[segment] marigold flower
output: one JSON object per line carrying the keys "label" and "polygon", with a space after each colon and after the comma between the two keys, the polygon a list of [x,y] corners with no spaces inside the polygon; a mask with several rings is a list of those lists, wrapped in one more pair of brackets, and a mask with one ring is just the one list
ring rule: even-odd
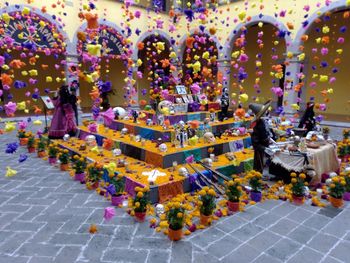
{"label": "marigold flower", "polygon": [[137,195],[138,198],[142,198],[143,196],[143,192],[138,192]]}
{"label": "marigold flower", "polygon": [[177,212],[177,218],[182,218],[183,217],[183,213],[179,212],[178,214]]}

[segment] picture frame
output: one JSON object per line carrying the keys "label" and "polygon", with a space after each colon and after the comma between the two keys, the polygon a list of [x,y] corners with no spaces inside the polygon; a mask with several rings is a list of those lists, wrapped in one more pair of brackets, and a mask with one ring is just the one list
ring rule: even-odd
{"label": "picture frame", "polygon": [[55,107],[50,97],[48,96],[42,96],[40,97],[43,102],[45,106],[48,110],[52,110],[56,108]]}
{"label": "picture frame", "polygon": [[187,91],[185,86],[183,85],[177,85],[176,88],[177,94],[182,95],[187,95]]}

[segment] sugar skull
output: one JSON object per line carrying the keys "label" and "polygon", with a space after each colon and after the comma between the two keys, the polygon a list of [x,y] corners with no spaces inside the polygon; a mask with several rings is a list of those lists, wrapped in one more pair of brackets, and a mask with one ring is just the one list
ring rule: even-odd
{"label": "sugar skull", "polygon": [[68,141],[70,140],[70,135],[69,134],[65,134],[63,137],[63,140],[67,142]]}
{"label": "sugar skull", "polygon": [[188,176],[189,172],[188,172],[187,168],[183,167],[180,167],[178,170],[179,175],[184,176]]}
{"label": "sugar skull", "polygon": [[85,140],[87,145],[90,146],[95,146],[96,144],[96,137],[93,135],[89,135],[87,136],[86,136]]}
{"label": "sugar skull", "polygon": [[207,143],[215,143],[216,140],[214,134],[211,132],[206,132],[204,135],[204,142]]}
{"label": "sugar skull", "polygon": [[160,147],[158,147],[160,152],[167,152],[167,145],[164,143],[163,143],[158,146]]}
{"label": "sugar skull", "polygon": [[146,121],[146,125],[149,126],[151,126],[153,123],[152,119],[147,119]]}
{"label": "sugar skull", "polygon": [[121,149],[117,149],[119,148],[115,149],[112,151],[114,157],[115,156],[120,156],[122,154]]}
{"label": "sugar skull", "polygon": [[213,162],[211,158],[205,158],[203,161],[204,165],[206,165],[208,167],[212,167],[212,164]]}
{"label": "sugar skull", "polygon": [[157,204],[156,207],[156,213],[158,217],[163,214],[164,214],[165,210],[164,207],[165,206],[161,204]]}
{"label": "sugar skull", "polygon": [[128,129],[126,128],[122,128],[121,133],[122,135],[126,135],[128,133]]}

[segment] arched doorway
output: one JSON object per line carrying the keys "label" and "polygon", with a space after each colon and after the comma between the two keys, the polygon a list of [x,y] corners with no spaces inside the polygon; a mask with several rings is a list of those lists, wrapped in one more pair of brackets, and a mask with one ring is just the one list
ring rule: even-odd
{"label": "arched doorway", "polygon": [[17,107],[16,115],[21,115],[24,113],[31,113],[40,114],[43,107],[43,103],[39,100],[40,96],[47,95],[50,91],[54,91],[65,83],[65,67],[66,35],[60,31],[59,26],[56,22],[49,19],[43,14],[37,14],[38,10],[33,10],[28,7],[23,7],[18,6],[5,8],[2,12],[8,14],[9,20],[1,20],[0,25],[0,29],[2,32],[0,56],[4,57],[4,64],[8,66],[2,68],[2,103],[5,104],[11,101],[21,103],[21,107]]}
{"label": "arched doorway", "polygon": [[[232,52],[227,55],[231,62],[230,79],[230,89],[231,93],[241,94],[244,93],[250,97],[247,103],[254,101],[260,103],[264,102],[269,99],[273,99],[273,107],[282,106],[283,102],[283,95],[285,83],[285,64],[286,41],[285,37],[289,32],[281,30],[272,23],[257,21],[244,26],[243,25],[236,31],[234,36],[231,40],[230,44]],[[240,100],[236,98],[237,103]]]}
{"label": "arched doorway", "polygon": [[[125,44],[124,37],[118,30],[111,26],[104,24],[100,24],[98,29],[92,33],[89,29],[78,30],[79,37],[77,44],[77,53],[79,54],[80,72],[79,76],[81,104],[83,111],[90,111],[93,102],[90,96],[90,93],[95,85],[99,85],[103,83],[109,86],[108,91],[103,88],[103,92],[108,100],[109,105],[113,107],[118,106],[126,106],[126,96],[124,88],[125,84],[124,80],[126,76],[125,54],[123,48]],[[102,45],[100,56],[88,56],[88,45],[92,43]],[[93,82],[90,75],[98,72],[98,79],[93,78]]]}
{"label": "arched doorway", "polygon": [[319,17],[312,21],[306,29],[303,29],[302,34],[298,34],[298,41],[302,40],[298,48],[307,55],[303,65],[303,71],[305,75],[305,87],[299,95],[302,102],[305,103],[310,100],[316,103],[315,109],[318,113],[322,113],[325,117],[331,120],[342,121],[349,121],[350,109],[350,99],[349,92],[350,80],[348,76],[348,72],[350,53],[347,48],[347,42],[350,38],[350,29],[348,26],[350,19],[350,9],[343,8],[334,9],[324,13]]}

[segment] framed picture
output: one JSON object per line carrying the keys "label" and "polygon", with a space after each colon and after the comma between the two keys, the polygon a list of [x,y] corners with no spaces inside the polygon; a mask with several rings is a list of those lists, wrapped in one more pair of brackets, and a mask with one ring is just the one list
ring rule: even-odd
{"label": "framed picture", "polygon": [[182,85],[177,85],[176,88],[178,94],[181,95],[186,95],[187,93],[186,87]]}
{"label": "framed picture", "polygon": [[48,96],[42,96],[40,97],[44,104],[47,109],[50,110],[54,109],[55,107],[50,97]]}

